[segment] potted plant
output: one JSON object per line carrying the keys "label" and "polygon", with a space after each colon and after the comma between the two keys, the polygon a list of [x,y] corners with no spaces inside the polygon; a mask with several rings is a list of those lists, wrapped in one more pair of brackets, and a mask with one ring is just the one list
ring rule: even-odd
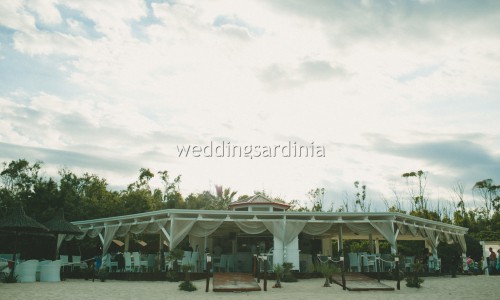
{"label": "potted plant", "polygon": [[167,262],[171,262],[172,264],[172,269],[168,270],[166,276],[168,281],[172,281],[174,282],[180,280],[177,278],[178,266],[178,260],[182,259],[184,255],[184,251],[180,249],[172,249],[174,250],[170,251],[166,258],[165,258]]}
{"label": "potted plant", "polygon": [[409,274],[408,275],[406,279],[406,286],[409,287],[413,287],[420,288],[421,283],[425,282],[424,281],[423,279],[419,278],[419,273],[422,271],[423,267],[420,261],[418,260],[417,259],[413,265],[413,269],[414,271]]}
{"label": "potted plant", "polygon": [[276,282],[274,286],[272,287],[276,288],[280,288],[282,287],[281,282],[281,278],[283,275],[283,267],[279,264],[275,264],[273,267],[274,272],[276,275]]}
{"label": "potted plant", "polygon": [[190,265],[183,265],[182,267],[183,271],[185,274],[185,280],[179,285],[179,289],[182,290],[192,292],[190,291],[194,291],[197,289],[196,286],[194,286],[190,280],[189,271],[190,271],[192,266]]}
{"label": "potted plant", "polygon": [[105,282],[106,281],[108,277],[108,273],[105,267],[103,267],[98,270],[98,274],[97,275],[99,279],[101,282]]}
{"label": "potted plant", "polygon": [[320,273],[325,277],[325,282],[323,286],[324,287],[330,287],[330,279],[334,273],[338,272],[340,268],[336,268],[335,266],[328,263],[322,263],[320,262],[315,265],[315,270]]}
{"label": "potted plant", "polygon": [[283,276],[282,280],[285,282],[296,282],[297,280],[291,271],[293,267],[293,263],[288,262],[284,262],[286,263],[283,263]]}

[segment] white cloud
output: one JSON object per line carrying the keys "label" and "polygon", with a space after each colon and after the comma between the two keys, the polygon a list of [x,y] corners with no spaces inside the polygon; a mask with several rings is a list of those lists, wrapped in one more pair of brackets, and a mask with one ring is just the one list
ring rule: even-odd
{"label": "white cloud", "polygon": [[20,0],[14,0],[12,1],[2,1],[0,4],[0,24],[7,27],[15,30],[28,31],[35,29],[35,19],[26,9],[23,5],[24,1]]}
{"label": "white cloud", "polygon": [[[206,189],[209,183],[220,183],[248,193],[262,188],[292,198],[303,198],[310,188],[325,184],[340,199],[343,189],[351,189],[354,180],[365,181],[374,192],[387,193],[392,181],[405,171],[426,168],[441,175],[448,170],[428,163],[429,156],[408,158],[371,149],[371,135],[380,134],[397,143],[421,144],[434,143],[442,136],[457,140],[461,134],[485,134],[476,142],[493,156],[498,148],[496,119],[500,108],[497,102],[500,58],[493,49],[499,49],[495,4],[469,12],[464,4],[450,10],[449,2],[435,1],[394,3],[381,1],[343,2],[320,1],[306,4],[302,1],[277,2],[263,1],[184,1],[147,4],[140,0],[115,2],[59,0],[55,1],[10,1],[0,4],[0,23],[11,29],[1,47],[9,47],[9,39],[13,40],[12,52],[43,62],[50,72],[62,73],[61,89],[30,91],[31,84],[18,72],[20,85],[13,90],[0,84],[0,124],[2,141],[9,144],[77,153],[84,151],[90,156],[139,161],[138,165],[163,169],[182,175],[186,192]],[[327,145],[327,158],[323,160],[176,159],[176,145],[208,143],[212,140],[225,140],[243,144],[270,144],[284,142],[288,139]],[[106,170],[119,183],[133,175]],[[9,51],[2,51],[5,61],[9,61]],[[40,85],[47,79],[39,76]]]}
{"label": "white cloud", "polygon": [[30,9],[35,11],[41,21],[45,24],[52,25],[59,24],[62,20],[61,16],[58,9],[54,6],[60,1],[56,0],[26,0],[26,7]]}

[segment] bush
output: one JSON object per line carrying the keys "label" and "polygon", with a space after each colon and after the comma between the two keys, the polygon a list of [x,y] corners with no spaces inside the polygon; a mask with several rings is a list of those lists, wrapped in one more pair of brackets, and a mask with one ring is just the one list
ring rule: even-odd
{"label": "bush", "polygon": [[170,282],[176,282],[180,281],[178,279],[177,272],[174,270],[168,270],[166,273],[166,280]]}
{"label": "bush", "polygon": [[99,270],[97,275],[99,279],[101,282],[105,282],[106,281],[108,277],[108,273],[106,269],[104,267],[100,269]]}
{"label": "bush", "polygon": [[274,286],[276,288],[280,288],[282,287],[281,282],[281,278],[283,273],[283,269],[281,265],[277,264],[276,263],[273,267],[274,271],[276,275],[276,282]]}
{"label": "bush", "polygon": [[293,264],[289,262],[285,262],[284,264],[283,262],[283,276],[282,281],[285,282],[297,282],[297,280],[291,271],[293,267]]}
{"label": "bush", "polygon": [[406,278],[406,286],[409,287],[413,287],[420,288],[421,283],[425,282],[424,281],[423,279],[415,276],[411,276]]}
{"label": "bush", "polygon": [[332,276],[337,270],[335,267],[328,262],[324,263],[318,262],[315,266],[315,271],[321,273],[325,279],[324,287],[330,287],[330,279]]}
{"label": "bush", "polygon": [[194,286],[192,282],[188,281],[184,281],[179,285],[179,289],[184,291],[188,291],[190,292],[195,291],[197,290],[196,286]]}
{"label": "bush", "polygon": [[11,274],[8,274],[10,275],[6,275],[3,279],[3,282],[6,283],[17,283],[17,276],[11,276]]}
{"label": "bush", "polygon": [[420,261],[416,260],[417,261],[413,264],[413,268],[414,272],[412,272],[407,276],[406,281],[406,286],[409,287],[413,287],[420,288],[421,283],[425,282],[424,281],[423,279],[419,278],[418,274],[422,271],[423,267]]}

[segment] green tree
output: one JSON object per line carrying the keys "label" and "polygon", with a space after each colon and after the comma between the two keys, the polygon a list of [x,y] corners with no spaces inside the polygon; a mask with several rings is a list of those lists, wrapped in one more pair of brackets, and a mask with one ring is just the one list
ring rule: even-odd
{"label": "green tree", "polygon": [[361,212],[366,212],[370,211],[370,208],[371,204],[367,203],[366,196],[366,185],[360,185],[359,181],[355,181],[354,184],[355,188],[357,189],[355,201],[355,207],[360,209]]}
{"label": "green tree", "polygon": [[164,186],[163,193],[163,200],[165,204],[164,207],[168,209],[179,209],[186,208],[186,204],[180,192],[181,175],[176,176],[171,182],[169,174],[167,170],[158,172]]}
{"label": "green tree", "polygon": [[208,202],[212,201],[212,196],[208,191],[204,191],[203,193],[197,194],[192,193],[188,195],[185,199],[185,205],[186,209],[204,209]]}
{"label": "green tree", "polygon": [[1,191],[0,208],[4,211],[1,213],[5,214],[7,209],[13,206],[14,203],[20,203],[25,207],[29,198],[33,197],[35,184],[40,180],[38,175],[42,162],[37,162],[31,165],[26,159],[20,159],[16,161],[12,161],[8,164],[4,162],[2,171],[0,173],[0,187]]}
{"label": "green tree", "polygon": [[309,200],[312,204],[311,211],[316,212],[324,211],[323,210],[324,201],[325,193],[325,189],[323,188],[317,188],[315,189],[311,189],[307,194]]}
{"label": "green tree", "polygon": [[236,191],[232,191],[230,190],[232,189],[228,188],[223,189],[223,187],[219,185],[215,185],[216,191],[216,195],[208,194],[204,195],[208,198],[211,198],[208,203],[205,209],[222,210],[227,210],[229,207],[234,198],[237,193]]}
{"label": "green tree", "polygon": [[66,218],[71,221],[113,216],[125,213],[124,205],[120,200],[118,192],[109,191],[106,180],[95,175],[86,173],[80,177],[68,170],[62,170],[59,172],[61,177],[59,194],[60,198],[59,204],[64,208]]}
{"label": "green tree", "polygon": [[[402,177],[406,179],[406,182],[410,196],[412,200],[412,210],[416,211],[420,211],[427,210],[427,206],[428,200],[425,195],[427,172],[420,170],[416,172],[411,172],[402,174]],[[415,188],[415,184],[418,186]]]}
{"label": "green tree", "polygon": [[63,208],[59,194],[58,184],[51,177],[47,180],[40,178],[34,185],[33,197],[28,198],[27,201],[25,210],[28,215],[38,220],[42,221],[46,221],[53,217],[57,212],[61,208]]}
{"label": "green tree", "polygon": [[494,185],[492,179],[485,179],[475,183],[473,187],[473,191],[478,194],[483,198],[485,213],[489,217],[491,213],[494,210],[498,211],[500,208],[500,185]]}

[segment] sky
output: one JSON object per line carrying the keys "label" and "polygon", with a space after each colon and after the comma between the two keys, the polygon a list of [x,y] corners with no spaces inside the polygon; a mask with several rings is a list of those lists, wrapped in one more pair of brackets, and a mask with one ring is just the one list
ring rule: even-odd
{"label": "sky", "polygon": [[141,167],[156,172],[167,170],[172,177],[182,175],[181,191],[184,196],[213,189],[216,184],[237,191],[237,196],[261,191],[286,200],[308,201],[307,192],[315,188],[325,188],[325,206],[338,207],[356,194],[355,180],[365,185],[372,210],[380,211],[399,198],[408,209],[408,195],[414,184],[407,185],[401,174],[421,170],[426,172],[426,194],[433,206],[450,205],[456,198],[451,188],[459,183],[464,187],[468,206],[479,200],[471,194],[474,183],[487,178],[500,183],[500,1],[429,0],[385,1],[327,0],[251,1],[213,0],[209,1],[97,0],[12,0],[0,2],[0,162],[7,162],[23,158],[31,162],[42,161],[44,175],[58,178],[58,170],[65,168],[78,174],[89,173],[106,178],[112,189],[122,189],[137,179]]}

